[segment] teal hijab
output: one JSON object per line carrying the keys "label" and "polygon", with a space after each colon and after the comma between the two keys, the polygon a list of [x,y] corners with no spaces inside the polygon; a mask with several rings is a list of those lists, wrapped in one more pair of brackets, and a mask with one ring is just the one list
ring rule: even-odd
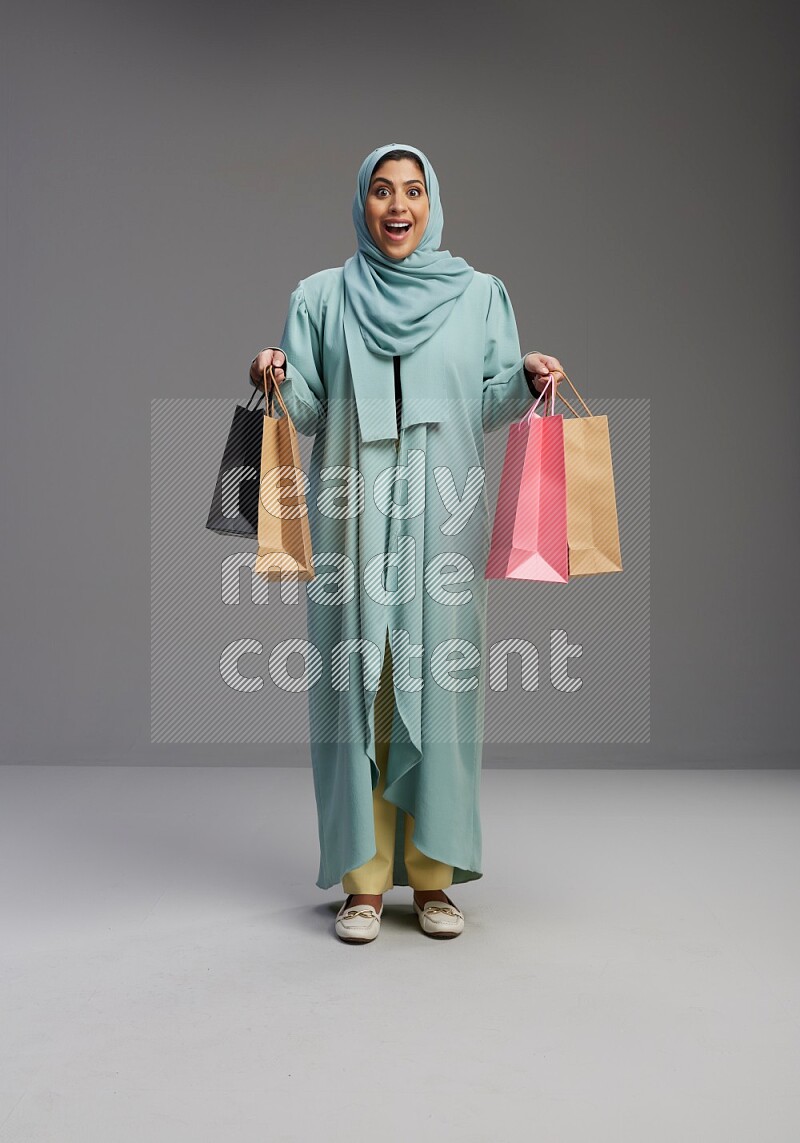
{"label": "teal hijab", "polygon": [[[359,170],[352,211],[359,249],[343,265],[345,296],[367,348],[377,355],[387,357],[410,354],[436,332],[448,317],[457,300],[470,283],[476,271],[463,259],[438,248],[443,230],[443,214],[437,177],[426,156],[417,148],[404,144],[392,143],[375,149],[364,159]],[[374,242],[365,220],[365,204],[373,170],[381,157],[398,147],[418,155],[423,168],[429,203],[429,218],[422,239],[414,251],[404,259],[394,260],[385,255]]]}

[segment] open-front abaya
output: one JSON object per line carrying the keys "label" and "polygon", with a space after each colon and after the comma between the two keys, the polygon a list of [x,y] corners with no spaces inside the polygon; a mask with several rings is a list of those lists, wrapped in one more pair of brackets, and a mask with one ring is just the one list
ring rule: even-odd
{"label": "open-front abaya", "polygon": [[[365,346],[356,347],[362,375],[354,383],[340,267],[321,271],[301,281],[293,292],[280,346],[288,358],[281,394],[299,432],[315,436],[308,473],[307,499],[316,577],[306,584],[308,637],[319,676],[309,690],[310,745],[319,828],[320,861],[317,885],[327,889],[375,854],[372,790],[378,783],[373,706],[380,677],[387,629],[392,647],[395,707],[384,797],[414,817],[414,843],[424,854],[454,867],[454,884],[482,877],[479,796],[487,661],[485,568],[491,534],[484,471],[484,433],[506,426],[529,410],[534,395],[526,376],[512,305],[504,285],[496,276],[476,272],[441,328],[399,364],[401,427],[397,434],[394,359],[370,354],[369,371],[363,371]],[[394,884],[408,885],[401,847],[395,855]],[[361,402],[358,381],[372,382]]]}
{"label": "open-front abaya", "polygon": [[[378,786],[374,709],[388,633],[391,647],[394,704],[383,797],[413,818],[413,844],[423,855],[453,867],[453,883],[482,877],[479,799],[487,663],[485,571],[490,535],[484,466],[484,433],[506,426],[526,413],[536,394],[526,378],[513,309],[503,282],[439,248],[443,216],[436,173],[420,149],[391,143],[368,154],[359,171],[352,210],[359,250],[340,267],[323,270],[301,280],[293,291],[280,346],[287,358],[281,392],[298,431],[314,438],[306,490],[316,577],[304,585],[307,598],[310,744],[320,841],[319,887],[328,888],[376,855],[372,792]],[[374,242],[365,221],[365,203],[372,173],[382,157],[397,146],[415,153],[422,164],[430,213],[421,241],[405,259],[390,259]],[[396,830],[394,884],[409,885],[400,827]]]}

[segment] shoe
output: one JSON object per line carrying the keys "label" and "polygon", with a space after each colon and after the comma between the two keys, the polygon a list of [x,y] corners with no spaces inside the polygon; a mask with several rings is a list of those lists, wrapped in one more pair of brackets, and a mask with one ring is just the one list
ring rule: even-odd
{"label": "shoe", "polygon": [[338,912],[335,923],[335,932],[340,939],[348,943],[365,943],[370,942],[378,936],[380,929],[380,922],[383,910],[383,902],[379,912],[372,905],[364,904],[349,906],[349,902],[354,894],[349,894]]}
{"label": "shoe", "polygon": [[461,911],[445,893],[448,904],[436,899],[428,901],[421,909],[414,896],[413,904],[419,923],[424,933],[432,937],[441,938],[450,938],[458,936],[464,929],[464,917]]}

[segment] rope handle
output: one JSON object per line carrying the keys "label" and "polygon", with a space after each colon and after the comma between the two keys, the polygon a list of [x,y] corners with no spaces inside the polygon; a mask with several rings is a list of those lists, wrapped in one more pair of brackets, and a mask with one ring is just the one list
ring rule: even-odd
{"label": "rope handle", "polygon": [[[260,402],[265,395],[263,390],[259,389],[257,386],[253,385],[253,390],[246,406],[247,410],[257,411]],[[253,399],[257,394],[258,398],[255,404],[251,410]]]}
{"label": "rope handle", "polygon": [[545,397],[544,416],[548,415],[547,408],[549,402],[551,406],[551,411],[549,415],[553,415],[555,382],[551,372],[544,387],[539,393],[535,402],[529,410],[524,419],[529,422],[543,397]]}
{"label": "rope handle", "polygon": [[[545,403],[545,416],[554,414],[555,398],[558,397],[576,417],[581,416],[572,406],[558,391],[559,382],[555,380],[554,373],[560,373],[567,381],[590,417],[593,415],[578,391],[564,370],[557,370],[550,373],[546,384],[534,404],[528,412],[525,419],[529,421],[543,396],[547,393],[547,399]],[[550,405],[550,413],[547,412],[548,401]]]}
{"label": "rope handle", "polygon": [[[555,372],[561,372],[563,376],[566,380],[590,417],[593,416],[588,406],[564,370]],[[574,415],[579,416],[579,415],[566,400],[564,397],[557,393],[560,398],[567,406]]]}
{"label": "rope handle", "polygon": [[[250,397],[246,407],[249,411],[254,395],[258,392],[259,398],[253,408],[254,411],[258,408],[261,398],[266,396],[279,389],[279,385],[275,377],[273,365],[271,364],[263,370],[263,387],[259,388],[251,377],[251,383],[253,386],[253,392]],[[284,364],[283,369],[286,370],[288,363],[285,352],[278,347],[272,346],[266,348],[275,349],[279,349],[284,355]],[[289,415],[282,397],[278,395],[279,402],[284,412],[287,416]],[[265,406],[265,414],[268,410],[271,416],[273,405],[269,401]],[[271,374],[271,382],[268,390],[267,381],[267,369],[269,369]]]}
{"label": "rope handle", "polygon": [[265,415],[273,416],[274,406],[274,399],[276,396],[285,416],[290,417],[282,396],[280,392],[280,385],[276,380],[272,363],[264,369],[264,384],[265,394],[267,391],[267,369],[271,376],[268,394],[268,399],[265,405]]}

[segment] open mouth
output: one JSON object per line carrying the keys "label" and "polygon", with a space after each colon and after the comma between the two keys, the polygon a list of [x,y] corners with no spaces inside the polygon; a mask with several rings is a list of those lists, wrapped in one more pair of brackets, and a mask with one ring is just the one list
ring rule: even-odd
{"label": "open mouth", "polygon": [[393,241],[398,242],[402,241],[411,228],[411,223],[404,223],[384,222],[382,227],[385,234]]}

